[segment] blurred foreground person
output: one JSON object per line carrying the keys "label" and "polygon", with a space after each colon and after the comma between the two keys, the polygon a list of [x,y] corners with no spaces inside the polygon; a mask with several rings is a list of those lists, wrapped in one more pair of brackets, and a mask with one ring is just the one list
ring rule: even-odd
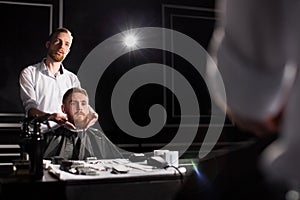
{"label": "blurred foreground person", "polygon": [[[216,28],[211,44],[211,51],[223,79],[226,90],[227,102],[227,113],[238,127],[255,134],[261,139],[278,133],[278,139],[265,149],[259,161],[261,168],[267,177],[273,180],[283,181],[295,188],[300,184],[300,161],[299,157],[300,145],[300,125],[299,121],[300,105],[300,77],[298,71],[300,60],[300,25],[297,20],[300,14],[300,2],[279,0],[275,2],[246,0],[220,1],[220,6],[223,11],[221,18],[221,22]],[[214,72],[208,72],[212,79]],[[225,100],[215,99],[220,102]]]}
{"label": "blurred foreground person", "polygon": [[209,61],[207,67],[207,79],[215,93],[212,97],[224,110],[236,126],[241,130],[254,135],[257,140],[254,144],[236,151],[204,161],[199,162],[198,167],[203,177],[213,171],[216,176],[205,181],[195,173],[188,179],[186,184],[178,194],[176,199],[190,199],[194,198],[205,199],[239,199],[243,200],[252,199],[294,200],[299,199],[300,179],[300,160],[299,156],[300,148],[300,125],[299,121],[300,107],[300,76],[298,72],[300,61],[300,25],[298,21],[300,14],[300,2],[287,0],[269,1],[247,0],[219,0],[216,5],[218,19],[208,51],[214,60],[223,79],[226,92],[226,99],[220,99],[221,88],[216,83],[218,73],[215,68],[211,67]]}

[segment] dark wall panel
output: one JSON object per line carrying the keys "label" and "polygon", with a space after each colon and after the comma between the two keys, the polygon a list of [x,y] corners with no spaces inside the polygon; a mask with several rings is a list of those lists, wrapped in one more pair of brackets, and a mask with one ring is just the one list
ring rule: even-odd
{"label": "dark wall panel", "polygon": [[0,93],[1,93],[0,100],[0,113],[23,113],[23,108],[22,108],[19,96],[19,89],[18,80],[20,72],[23,68],[29,65],[40,61],[45,54],[45,49],[44,44],[53,26],[57,26],[57,17],[52,17],[57,14],[57,3],[55,4],[51,1],[40,3],[35,3],[34,1],[26,2],[9,2],[5,1],[5,2],[0,1],[0,22],[1,26],[0,37],[0,55],[1,71],[0,78],[1,76]]}

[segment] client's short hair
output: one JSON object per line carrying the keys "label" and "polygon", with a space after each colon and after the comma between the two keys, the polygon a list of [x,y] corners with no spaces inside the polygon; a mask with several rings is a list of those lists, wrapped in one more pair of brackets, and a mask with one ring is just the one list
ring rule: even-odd
{"label": "client's short hair", "polygon": [[75,87],[71,88],[65,92],[65,94],[63,96],[62,102],[63,104],[67,103],[66,101],[69,96],[74,93],[79,93],[84,94],[87,98],[88,96],[88,95],[85,89],[78,87]]}

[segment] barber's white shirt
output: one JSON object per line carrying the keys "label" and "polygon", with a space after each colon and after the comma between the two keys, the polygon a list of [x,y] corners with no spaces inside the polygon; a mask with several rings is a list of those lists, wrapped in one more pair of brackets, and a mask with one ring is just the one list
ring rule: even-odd
{"label": "barber's white shirt", "polygon": [[53,75],[49,72],[44,62],[42,62],[29,66],[22,70],[19,78],[20,88],[20,96],[24,107],[26,112],[27,113],[30,108],[36,108],[45,112],[50,113],[55,113],[53,112],[61,113],[62,98],[65,92],[69,89],[73,87],[80,87],[80,83],[77,76],[71,72],[66,69],[61,65],[59,72]]}

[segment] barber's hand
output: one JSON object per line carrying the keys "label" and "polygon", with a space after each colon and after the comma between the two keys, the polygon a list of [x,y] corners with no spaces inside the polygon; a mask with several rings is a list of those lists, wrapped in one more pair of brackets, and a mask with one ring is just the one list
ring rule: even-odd
{"label": "barber's hand", "polygon": [[86,131],[88,128],[96,123],[98,119],[98,114],[95,112],[90,112],[88,118],[88,122],[84,130]]}
{"label": "barber's hand", "polygon": [[266,117],[265,119],[259,120],[255,120],[242,117],[238,115],[232,111],[228,111],[228,115],[231,120],[235,125],[243,130],[250,132],[254,134],[259,137],[265,137],[272,134],[277,133],[278,133],[281,127],[281,122],[282,114],[283,112],[278,113],[277,115]]}
{"label": "barber's hand", "polygon": [[49,119],[54,121],[60,125],[69,126],[74,129],[76,129],[75,125],[73,123],[69,122],[66,115],[61,113],[52,113],[49,118]]}

